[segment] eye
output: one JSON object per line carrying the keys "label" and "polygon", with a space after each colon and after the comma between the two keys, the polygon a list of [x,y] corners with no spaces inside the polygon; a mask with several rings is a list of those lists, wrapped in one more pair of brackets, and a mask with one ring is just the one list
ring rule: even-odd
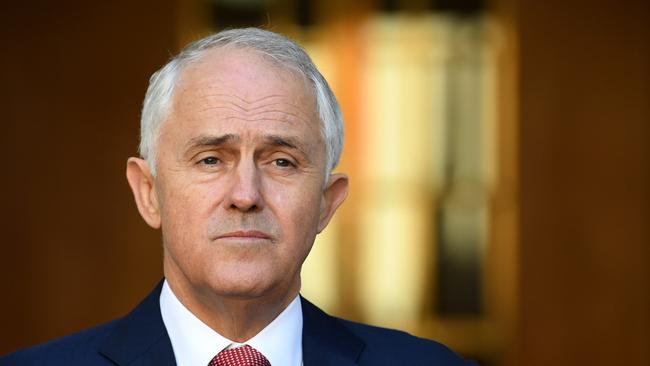
{"label": "eye", "polygon": [[215,165],[219,163],[219,159],[215,157],[209,156],[211,157],[207,157],[199,161],[203,164],[206,165]]}
{"label": "eye", "polygon": [[276,166],[281,167],[290,167],[295,166],[290,160],[282,158],[278,158],[280,159],[275,159],[273,162]]}

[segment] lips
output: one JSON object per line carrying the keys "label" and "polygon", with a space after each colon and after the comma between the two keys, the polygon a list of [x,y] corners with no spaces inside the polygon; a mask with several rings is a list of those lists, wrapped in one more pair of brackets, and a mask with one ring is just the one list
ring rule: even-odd
{"label": "lips", "polygon": [[223,234],[217,236],[216,239],[271,239],[270,236],[260,231],[250,230],[252,231],[236,231],[230,232]]}

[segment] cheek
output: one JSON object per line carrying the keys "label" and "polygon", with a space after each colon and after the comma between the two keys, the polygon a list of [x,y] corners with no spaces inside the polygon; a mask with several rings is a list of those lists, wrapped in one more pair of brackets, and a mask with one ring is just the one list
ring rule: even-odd
{"label": "cheek", "polygon": [[190,236],[195,242],[204,230],[205,222],[205,217],[209,202],[206,197],[211,196],[209,192],[202,191],[201,187],[193,185],[177,185],[166,190],[163,202],[161,202],[161,211],[163,227],[163,235],[172,240],[173,243],[183,243],[185,237]]}
{"label": "cheek", "polygon": [[166,187],[164,195],[166,210],[177,219],[183,220],[184,217],[189,218],[208,214],[213,207],[218,203],[223,194],[219,189],[220,185],[212,182],[195,182],[189,179],[180,179],[171,183]]}
{"label": "cheek", "polygon": [[298,241],[297,245],[301,244],[305,245],[304,241],[309,239],[315,235],[317,228],[318,220],[320,213],[321,196],[319,193],[319,187],[313,186],[309,184],[297,185],[297,188],[291,190],[286,187],[278,187],[271,195],[273,201],[271,204],[274,208],[275,213],[287,238],[293,241]]}

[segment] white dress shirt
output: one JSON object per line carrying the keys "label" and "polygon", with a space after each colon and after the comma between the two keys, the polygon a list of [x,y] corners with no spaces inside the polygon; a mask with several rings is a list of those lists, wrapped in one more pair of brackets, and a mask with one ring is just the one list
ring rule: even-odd
{"label": "white dress shirt", "polygon": [[165,280],[160,296],[160,305],[163,321],[170,338],[176,361],[177,366],[207,366],[214,356],[224,349],[236,347],[246,344],[261,352],[269,361],[272,366],[302,366],[302,332],[303,320],[300,300],[298,295],[275,319],[256,335],[242,344],[229,340],[216,332],[200,320],[179,301]]}

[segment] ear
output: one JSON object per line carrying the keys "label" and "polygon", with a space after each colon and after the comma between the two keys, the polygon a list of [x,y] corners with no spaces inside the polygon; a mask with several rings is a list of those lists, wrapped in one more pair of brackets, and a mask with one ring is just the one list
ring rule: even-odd
{"label": "ear", "polygon": [[154,180],[147,162],[140,158],[130,157],[127,162],[126,174],[128,182],[132,190],[137,207],[142,217],[148,225],[155,229],[161,228],[161,218],[157,196],[154,184]]}
{"label": "ear", "polygon": [[321,206],[321,211],[319,219],[318,232],[319,233],[327,226],[332,216],[345,199],[348,191],[348,178],[345,174],[339,173],[331,174],[328,182],[323,194],[323,200]]}

